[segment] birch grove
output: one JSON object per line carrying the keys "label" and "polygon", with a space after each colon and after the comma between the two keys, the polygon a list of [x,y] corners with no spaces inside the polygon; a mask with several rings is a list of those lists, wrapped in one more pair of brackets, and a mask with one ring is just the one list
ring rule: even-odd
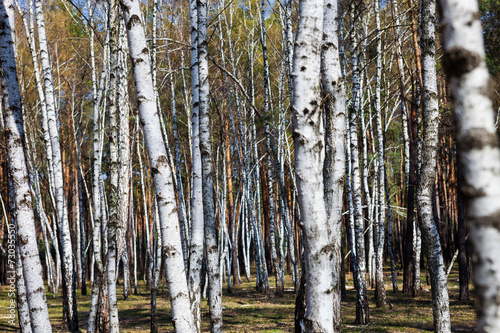
{"label": "birch grove", "polygon": [[5,0],[0,10],[0,32],[2,100],[0,118],[0,286],[7,322],[1,329],[25,332],[75,331],[100,332],[170,331],[183,332],[262,331],[335,332],[357,330],[475,330],[486,333],[498,330],[496,210],[498,146],[500,59],[497,25],[500,9],[494,1],[425,0],[391,1],[216,1],[194,0],[176,2],[119,0],[71,2],[33,0],[26,2]]}

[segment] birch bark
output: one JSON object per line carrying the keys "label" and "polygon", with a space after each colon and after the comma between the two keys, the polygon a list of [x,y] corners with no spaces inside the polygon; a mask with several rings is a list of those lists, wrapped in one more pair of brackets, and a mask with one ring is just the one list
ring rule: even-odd
{"label": "birch bark", "polygon": [[207,17],[207,0],[197,0],[198,28],[198,36],[197,40],[198,44],[199,94],[199,117],[200,147],[202,170],[203,210],[205,245],[207,260],[208,288],[210,323],[210,328],[211,332],[222,332],[222,290],[220,281],[219,262],[219,254],[217,238],[217,230],[215,216],[214,181],[212,148],[211,144],[210,131],[209,101],[208,60]]}
{"label": "birch bark", "polygon": [[420,219],[420,227],[428,261],[431,279],[431,287],[433,303],[434,326],[435,332],[451,332],[447,278],[439,238],[432,212],[432,197],[435,175],[437,148],[438,143],[439,107],[437,97],[438,96],[436,75],[435,38],[436,4],[435,0],[422,0],[422,34],[421,38],[423,90],[424,130],[422,153],[422,163],[417,191],[417,206]]}
{"label": "birch bark", "polygon": [[14,51],[14,8],[11,0],[4,0],[0,5],[0,63],[3,75],[1,75],[3,124],[7,148],[9,173],[12,183],[15,208],[13,218],[16,222],[19,253],[22,260],[23,272],[26,289],[26,296],[30,314],[32,332],[52,332],[47,307],[41,266],[35,232],[35,223],[23,142],[23,129],[22,110]]}
{"label": "birch bark", "polygon": [[271,256],[275,273],[275,277],[276,295],[280,297],[283,295],[284,287],[280,277],[279,261],[276,248],[275,217],[275,199],[273,187],[273,181],[274,177],[273,172],[272,154],[273,156],[270,127],[270,123],[272,116],[269,111],[269,67],[267,55],[267,35],[265,24],[265,0],[261,1],[261,13],[260,17],[261,23],[261,41],[263,56],[264,84],[264,114],[266,118],[265,129],[267,164],[267,185],[269,201],[269,226],[270,238]]}
{"label": "birch bark", "polygon": [[110,333],[114,333],[119,332],[119,324],[117,300],[116,290],[117,262],[119,256],[117,252],[117,232],[119,221],[118,156],[118,121],[117,98],[117,90],[119,69],[118,46],[118,27],[117,0],[109,0],[108,5],[108,26],[110,53],[110,62],[108,98],[107,105],[109,121],[109,162],[110,160],[109,173],[110,177],[109,184],[109,218],[107,228],[107,237],[108,241],[107,254],[107,279],[109,310]]}
{"label": "birch bark", "polygon": [[346,98],[340,64],[338,32],[338,0],[326,0],[324,8],[323,35],[321,58],[322,94],[328,98],[324,104],[325,144],[325,159],[323,169],[324,191],[327,219],[327,224],[331,226],[330,242],[332,245],[333,255],[331,260],[333,280],[333,332],[341,332],[341,301],[340,280],[342,259],[341,246],[342,208],[345,168],[346,104]]}
{"label": "birch bark", "polygon": [[292,110],[295,153],[295,167],[298,191],[298,199],[304,236],[304,262],[306,274],[306,307],[305,320],[301,322],[305,327],[300,328],[307,332],[333,332],[333,301],[332,292],[333,288],[332,261],[331,228],[328,223],[324,197],[323,172],[324,154],[324,138],[321,109],[320,83],[318,79],[320,74],[322,33],[323,29],[323,1],[314,0],[310,1],[301,0],[299,4],[299,14],[298,27],[294,51],[292,76],[293,88]]}
{"label": "birch bark", "polygon": [[[364,237],[364,227],[362,211],[361,189],[359,167],[359,153],[358,146],[357,125],[360,109],[360,69],[358,65],[358,45],[357,32],[353,30],[352,39],[352,48],[353,88],[352,102],[349,112],[349,129],[351,161],[352,196],[356,255],[356,290],[357,294],[356,311],[356,322],[363,325],[369,323],[369,311],[366,286],[366,267]],[[354,10],[359,8],[353,4],[353,8],[351,13],[353,22],[353,27],[355,27],[354,16]]]}
{"label": "birch bark", "polygon": [[122,0],[120,3],[125,15],[125,23],[127,30],[130,54],[133,64],[139,112],[144,131],[145,140],[150,159],[161,225],[162,243],[163,251],[166,257],[166,267],[174,327],[177,332],[192,332],[196,330],[190,308],[189,297],[183,259],[176,203],[171,170],[163,141],[159,117],[157,110],[152,80],[149,52],[146,42],[145,33],[139,1]]}
{"label": "birch bark", "polygon": [[203,256],[204,230],[203,208],[202,187],[202,171],[200,147],[199,124],[199,93],[198,48],[198,16],[196,0],[189,0],[189,9],[191,33],[191,76],[192,98],[192,125],[191,129],[192,143],[191,147],[192,155],[192,169],[191,173],[192,179],[191,210],[191,224],[189,268],[189,287],[190,291],[191,307],[197,331],[201,331],[201,312],[200,308],[201,296],[201,272]]}
{"label": "birch bark", "polygon": [[478,332],[495,332],[500,330],[500,302],[498,296],[500,285],[500,259],[498,255],[500,243],[499,207],[500,191],[500,152],[494,124],[494,114],[491,101],[487,93],[491,88],[485,61],[485,56],[477,1],[440,0],[444,55],[443,64],[447,73],[450,90],[453,98],[457,128],[456,139],[464,174],[464,183],[461,189],[466,203],[466,212],[470,229],[469,239],[472,251],[473,275],[477,297],[478,322],[477,326]]}
{"label": "birch bark", "polygon": [[377,131],[378,157],[378,189],[379,203],[380,207],[378,211],[378,222],[376,238],[376,272],[375,276],[376,282],[376,291],[375,291],[377,307],[384,307],[386,303],[386,296],[383,273],[383,259],[385,236],[385,211],[386,207],[385,192],[385,164],[384,133],[381,112],[381,88],[380,90],[381,83],[382,69],[381,54],[382,48],[380,34],[380,14],[379,1],[375,0],[374,5],[376,32],[377,36],[376,41],[377,42],[376,67],[375,100],[375,115]]}
{"label": "birch bark", "polygon": [[74,273],[72,248],[64,186],[59,135],[56,113],[54,90],[53,84],[52,69],[49,58],[49,51],[47,41],[43,11],[43,6],[41,1],[35,0],[35,7],[42,72],[43,72],[48,127],[52,150],[52,155],[57,214],[57,218],[60,228],[62,248],[63,250],[63,272],[65,283],[62,285],[66,292],[64,303],[66,318],[65,318],[70,330],[76,330],[78,327],[78,320],[73,315],[77,312],[73,310],[72,276]]}

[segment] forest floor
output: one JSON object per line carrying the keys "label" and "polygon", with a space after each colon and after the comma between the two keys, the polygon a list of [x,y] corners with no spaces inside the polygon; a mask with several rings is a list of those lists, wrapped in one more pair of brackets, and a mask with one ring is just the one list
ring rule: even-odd
{"label": "forest floor", "polygon": [[[247,282],[245,278],[242,284],[233,287],[231,295],[227,293],[227,283],[223,289],[223,304],[224,328],[226,332],[293,332],[295,297],[291,277],[287,275],[285,293],[283,297],[274,297],[274,276],[270,280],[271,291],[266,295],[255,291],[255,281]],[[369,289],[370,311],[370,324],[365,326],[355,325],[355,300],[356,296],[351,277],[347,276],[347,301],[342,302],[343,332],[427,332],[432,331],[433,322],[430,286],[425,283],[425,272],[422,272],[422,291],[418,297],[407,297],[399,291],[393,294],[390,276],[386,274],[385,280],[388,301],[391,305],[384,308],[376,308],[374,302],[374,290]],[[123,299],[120,286],[118,305],[121,332],[150,332],[150,295],[141,279],[139,286],[138,295],[130,295],[127,301]],[[458,302],[458,271],[452,271],[449,277],[449,286],[452,332],[475,332],[475,312],[473,302]],[[167,292],[161,293],[161,287],[157,302],[157,307],[160,332],[172,332],[170,304]],[[62,321],[62,297],[60,293],[54,297],[47,293],[47,299],[51,321],[55,332],[61,331]],[[0,307],[4,313],[0,313],[0,332],[16,332],[17,328],[8,324],[6,317],[8,312],[7,307],[10,302],[7,285],[0,290]],[[82,296],[79,289],[77,294],[80,329],[85,333],[87,326],[88,311],[90,306],[90,295]],[[202,303],[202,331],[209,332],[209,318],[207,302]],[[401,291],[402,276],[398,276],[397,281]]]}

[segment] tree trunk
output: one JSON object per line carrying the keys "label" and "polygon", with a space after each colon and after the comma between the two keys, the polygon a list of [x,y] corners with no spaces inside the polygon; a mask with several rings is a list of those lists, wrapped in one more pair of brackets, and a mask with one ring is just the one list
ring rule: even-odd
{"label": "tree trunk", "polygon": [[437,97],[436,64],[435,55],[435,0],[422,0],[422,36],[421,40],[422,50],[422,61],[424,92],[423,96],[424,124],[424,131],[422,151],[422,163],[417,192],[417,201],[421,232],[431,278],[431,286],[433,305],[434,328],[435,332],[451,332],[451,327],[446,273],[438,234],[432,212],[432,197],[435,175],[437,148],[438,143],[439,107]]}
{"label": "tree trunk", "polygon": [[[353,88],[352,103],[349,110],[349,129],[351,161],[351,169],[354,227],[356,254],[356,290],[357,294],[356,309],[356,324],[365,325],[369,323],[369,312],[366,283],[366,266],[364,236],[364,224],[362,212],[361,187],[361,180],[359,170],[359,152],[358,147],[357,124],[360,111],[360,81],[361,77],[358,62],[358,45],[357,32],[353,30],[351,51],[353,74]],[[353,3],[352,8],[351,17],[353,21],[353,27],[355,26],[354,19],[354,10],[360,10]]]}
{"label": "tree trunk", "polygon": [[[4,0],[0,6],[0,62],[3,75],[1,75],[1,84],[3,93],[2,105],[5,139],[7,149],[8,165],[13,197],[14,209],[12,216],[16,223],[19,255],[22,259],[23,272],[26,289],[26,295],[33,332],[52,332],[45,296],[42,268],[39,256],[35,227],[35,222],[24,150],[23,143],[23,127],[21,99],[17,77],[16,61],[14,49],[14,30],[10,28],[15,27],[13,5],[10,0]],[[13,229],[11,234],[15,237]]]}
{"label": "tree trunk", "polygon": [[332,272],[333,268],[332,264],[331,227],[328,223],[324,195],[323,175],[324,153],[323,147],[324,141],[323,125],[321,115],[321,100],[319,83],[316,79],[320,73],[322,33],[323,29],[323,2],[318,0],[306,1],[300,0],[299,5],[299,19],[293,59],[293,70],[292,74],[293,90],[292,109],[295,152],[295,169],[297,177],[298,196],[304,241],[304,261],[306,276],[306,311],[302,329],[307,332],[334,332],[333,311],[334,307],[332,293],[334,289]]}
{"label": "tree trunk", "polygon": [[67,208],[67,202],[64,190],[64,185],[60,145],[55,103],[52,70],[49,58],[49,51],[47,41],[42,5],[42,1],[36,0],[35,7],[39,41],[41,63],[45,87],[45,99],[47,114],[48,127],[52,150],[52,155],[56,201],[57,213],[57,219],[60,229],[63,256],[63,271],[67,298],[64,299],[64,306],[67,310],[65,320],[70,330],[74,330],[78,329],[78,320],[72,316],[77,312],[73,310],[73,299],[72,284],[74,271],[73,268],[73,256],[68,217]]}
{"label": "tree trunk", "polygon": [[172,171],[169,164],[161,131],[160,122],[155,99],[152,79],[149,52],[146,42],[144,25],[141,19],[140,3],[127,0],[122,0],[121,5],[124,12],[131,59],[133,64],[139,112],[142,124],[153,176],[160,220],[161,224],[162,246],[166,259],[167,280],[169,288],[174,328],[178,332],[192,332],[196,330],[191,311],[183,258],[174,188],[172,178]]}
{"label": "tree trunk", "polygon": [[199,124],[199,80],[198,57],[198,10],[196,0],[189,0],[189,9],[191,32],[191,76],[192,98],[192,144],[191,148],[192,156],[192,173],[191,220],[192,222],[190,240],[189,284],[191,307],[197,331],[200,332],[201,328],[201,311],[200,307],[201,297],[201,271],[203,256],[204,232],[203,204],[202,187],[202,169],[200,147]]}
{"label": "tree trunk", "polygon": [[[458,231],[456,240],[458,253],[459,275],[459,301],[469,301],[469,293],[468,254],[466,243],[466,238],[467,225],[465,217],[465,211],[463,195],[459,190],[457,193],[458,227]],[[464,183],[464,177],[461,163],[457,163],[457,187],[461,189]],[[457,152],[457,160],[460,160],[460,156]]]}
{"label": "tree trunk", "polygon": [[379,199],[378,222],[376,237],[377,240],[376,245],[376,289],[375,294],[377,307],[384,307],[386,304],[386,296],[383,273],[383,259],[385,236],[385,211],[386,207],[385,188],[385,151],[384,134],[385,134],[381,112],[380,100],[381,98],[380,84],[382,74],[381,51],[382,50],[380,34],[379,1],[374,1],[374,6],[377,40],[376,70],[375,97],[375,117],[377,130],[378,158],[378,195]]}
{"label": "tree trunk", "polygon": [[333,246],[332,252],[333,298],[333,332],[340,332],[342,327],[341,314],[341,271],[342,259],[341,244],[342,234],[341,229],[342,225],[343,181],[345,173],[346,102],[346,98],[341,70],[338,50],[339,46],[337,21],[338,17],[338,0],[327,0],[324,7],[323,38],[321,60],[322,94],[328,98],[324,105],[325,151],[325,159],[323,169],[324,192],[327,218],[327,224],[331,226],[331,236],[330,241]]}
{"label": "tree trunk", "polygon": [[500,302],[498,298],[498,291],[500,287],[500,277],[498,249],[500,244],[500,228],[498,223],[500,190],[500,152],[494,124],[492,104],[486,92],[491,88],[485,58],[477,1],[440,0],[441,10],[441,25],[443,34],[444,64],[454,105],[457,128],[456,138],[464,175],[464,182],[461,190],[465,200],[470,233],[471,255],[474,267],[473,276],[477,298],[478,319],[477,328],[478,332],[495,332],[500,330]]}
{"label": "tree trunk", "polygon": [[197,0],[198,28],[198,49],[199,89],[199,115],[200,147],[202,170],[203,215],[204,223],[205,247],[207,258],[208,286],[210,322],[210,328],[211,332],[222,332],[222,291],[220,279],[219,264],[219,251],[217,245],[217,228],[215,218],[214,182],[212,149],[211,145],[210,130],[209,100],[208,61],[207,20],[207,4],[206,0]]}

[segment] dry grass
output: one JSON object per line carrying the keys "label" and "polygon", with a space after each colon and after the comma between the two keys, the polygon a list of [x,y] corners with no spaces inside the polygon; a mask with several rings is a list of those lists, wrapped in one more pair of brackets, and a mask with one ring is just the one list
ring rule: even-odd
{"label": "dry grass", "polygon": [[[226,332],[292,332],[294,327],[294,308],[295,296],[291,282],[291,276],[286,276],[285,297],[278,298],[273,295],[274,278],[270,280],[271,291],[266,295],[256,292],[254,281],[244,283],[233,288],[232,294],[228,294],[226,284],[224,288],[223,304],[224,308],[224,328]],[[432,331],[432,307],[430,289],[423,276],[423,292],[417,297],[413,298],[405,296],[401,292],[393,293],[390,277],[386,276],[387,297],[392,306],[380,309],[375,307],[373,290],[369,290],[371,324],[364,326],[354,325],[355,313],[355,292],[352,286],[352,279],[348,278],[347,301],[342,303],[342,317],[344,325],[344,332],[427,332]],[[119,312],[121,332],[150,332],[150,299],[149,294],[141,280],[138,295],[130,295],[128,301],[119,296]],[[475,315],[473,302],[458,302],[458,278],[456,272],[452,272],[449,279],[450,307],[453,332],[475,332]],[[158,296],[157,304],[160,332],[173,332],[170,311],[170,304],[167,291]],[[48,293],[47,299],[51,321],[55,332],[62,330],[62,298],[60,294],[55,297]],[[77,294],[80,330],[85,332],[90,302],[90,297]],[[5,313],[0,313],[1,322],[0,332],[15,332],[18,328],[8,325],[5,318],[7,305],[9,301],[6,287],[0,291],[0,306]],[[203,301],[203,321],[202,325],[203,331],[209,331],[208,305]],[[398,275],[398,283],[401,287],[402,278]]]}

